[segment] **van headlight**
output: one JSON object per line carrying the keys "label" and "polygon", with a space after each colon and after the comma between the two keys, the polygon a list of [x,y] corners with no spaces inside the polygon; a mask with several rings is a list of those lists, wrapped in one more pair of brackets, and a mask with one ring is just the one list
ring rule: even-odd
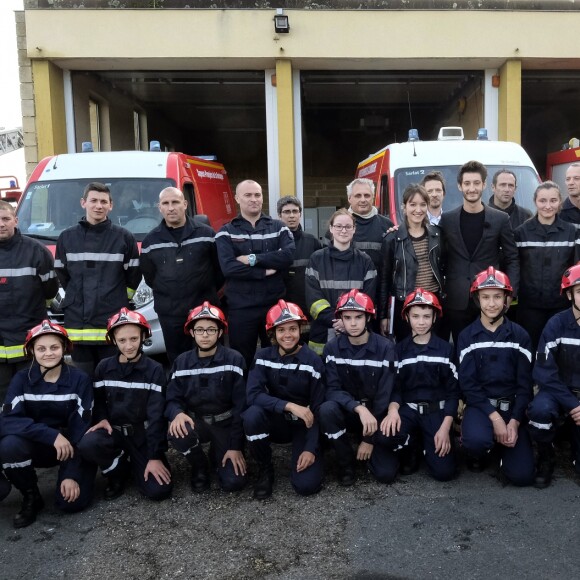
{"label": "van headlight", "polygon": [[151,288],[142,279],[132,299],[134,304],[137,309],[139,309],[152,302],[153,300],[153,293]]}

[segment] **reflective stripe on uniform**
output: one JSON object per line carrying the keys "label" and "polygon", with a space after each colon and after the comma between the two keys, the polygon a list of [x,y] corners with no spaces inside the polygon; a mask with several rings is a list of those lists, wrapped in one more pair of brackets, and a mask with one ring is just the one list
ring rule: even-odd
{"label": "reflective stripe on uniform", "polygon": [[441,363],[449,366],[453,374],[456,379],[458,378],[457,371],[455,365],[451,362],[449,358],[445,357],[435,357],[420,355],[416,357],[408,358],[404,359],[396,363],[398,368],[400,369],[409,364],[414,364],[418,362],[435,363]]}
{"label": "reflective stripe on uniform", "polygon": [[71,341],[76,342],[80,341],[93,342],[106,342],[106,329],[76,329],[66,328],[69,337]]}
{"label": "reflective stripe on uniform", "polygon": [[21,344],[20,345],[8,346],[4,346],[0,345],[0,360],[4,359],[8,362],[14,359],[21,358],[25,357],[23,349],[25,345]]}
{"label": "reflective stripe on uniform", "polygon": [[580,239],[575,241],[550,241],[544,242],[540,241],[536,241],[516,242],[516,246],[524,248],[529,247],[573,247],[580,244]]}
{"label": "reflective stripe on uniform", "polygon": [[313,319],[316,320],[321,312],[331,307],[330,302],[325,299],[321,299],[316,301],[311,305],[310,309],[310,313]]}
{"label": "reflective stripe on uniform", "polygon": [[132,258],[134,259],[130,259],[129,262],[124,264],[124,269],[127,270],[130,268],[135,268],[139,267],[139,259],[137,258]]}
{"label": "reflective stripe on uniform", "polygon": [[484,348],[509,348],[514,349],[520,352],[527,358],[530,363],[532,359],[532,355],[530,351],[524,348],[520,344],[513,342],[499,342],[485,341],[487,342],[476,343],[469,346],[460,352],[459,361],[461,363],[464,357],[472,351]]}
{"label": "reflective stripe on uniform", "polygon": [[322,356],[324,348],[324,343],[319,343],[311,341],[308,342],[308,347],[312,350],[317,354],[321,356]]}
{"label": "reflective stripe on uniform", "polygon": [[386,360],[381,360],[363,359],[359,360],[355,359],[347,359],[336,357],[333,355],[327,355],[325,363],[332,362],[338,365],[344,365],[348,366],[361,367],[365,366],[377,368],[385,367],[388,368],[395,365],[396,363]]}
{"label": "reflective stripe on uniform", "polygon": [[269,437],[269,433],[262,433],[264,434],[250,435],[246,435],[246,439],[249,441],[260,440]]}
{"label": "reflective stripe on uniform", "polygon": [[[146,254],[156,250],[162,249],[173,248],[179,248],[180,245],[175,242],[166,242],[162,243],[154,244],[146,248],[142,248],[141,253]],[[203,236],[199,237],[188,239],[182,242],[181,246],[197,243],[215,243],[214,237]]]}
{"label": "reflective stripe on uniform", "polygon": [[[107,253],[85,252],[80,253],[67,253],[66,256],[67,260],[71,262],[91,261],[108,262],[123,262],[124,258],[124,255],[120,253]],[[137,263],[138,266],[138,260]]]}
{"label": "reflective stripe on uniform", "polygon": [[284,369],[292,370],[305,371],[309,373],[318,380],[322,375],[314,369],[311,365],[298,364],[294,363],[286,364],[263,359],[256,359],[255,364],[279,370]]}
{"label": "reflective stripe on uniform", "polygon": [[162,392],[162,386],[156,384],[150,383],[141,383],[121,381],[107,380],[103,380],[94,383],[94,388],[112,387],[129,389],[133,389],[152,390],[158,392]]}
{"label": "reflective stripe on uniform", "polygon": [[108,468],[104,469],[101,470],[102,474],[104,475],[109,472],[114,470],[118,465],[120,460],[124,454],[124,452],[122,449],[120,453],[117,457],[116,456],[112,463]]}
{"label": "reflective stripe on uniform", "polygon": [[552,427],[552,423],[540,423],[533,421],[529,420],[529,426],[531,426],[541,430],[550,430]]}
{"label": "reflective stripe on uniform", "polygon": [[9,402],[7,402],[12,408],[12,410],[16,408],[20,402],[28,401],[29,402],[57,402],[76,401],[79,414],[82,417],[85,410],[82,405],[82,401],[78,394],[74,393],[58,395],[54,394],[40,394],[24,393],[16,397]]}
{"label": "reflective stripe on uniform", "polygon": [[136,290],[131,288],[128,288],[127,286],[127,295],[129,300],[131,300],[132,299],[134,295]]}
{"label": "reflective stripe on uniform", "polygon": [[346,433],[346,429],[344,429],[340,431],[335,433],[326,433],[325,431],[325,434],[328,439],[337,439]]}
{"label": "reflective stripe on uniform", "polygon": [[23,462],[15,463],[3,463],[1,468],[5,469],[24,468],[29,466],[32,464],[32,460],[30,459]]}
{"label": "reflective stripe on uniform", "polygon": [[382,246],[382,242],[359,241],[354,241],[353,244],[356,249],[363,250],[375,250],[380,251]]}
{"label": "reflective stripe on uniform", "polygon": [[175,371],[172,375],[172,379],[177,377],[202,375],[220,373],[229,371],[234,372],[242,376],[244,375],[242,368],[238,366],[234,365],[218,365],[220,366],[206,368],[194,369],[184,369]]}
{"label": "reflective stripe on uniform", "polygon": [[216,234],[216,238],[224,236],[230,237],[233,241],[258,240],[263,240],[275,238],[279,237],[280,234],[285,231],[290,233],[290,231],[287,227],[283,227],[276,232],[269,233],[265,234],[233,234],[227,231],[223,230]]}
{"label": "reflective stripe on uniform", "polygon": [[24,267],[22,268],[12,268],[0,269],[0,277],[6,278],[15,277],[32,276],[36,276],[37,272],[35,268],[29,267]]}

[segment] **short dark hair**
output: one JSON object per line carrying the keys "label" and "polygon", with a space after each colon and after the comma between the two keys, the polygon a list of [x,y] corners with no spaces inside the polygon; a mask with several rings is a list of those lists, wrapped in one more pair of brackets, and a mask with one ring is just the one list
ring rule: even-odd
{"label": "short dark hair", "polygon": [[302,213],[302,205],[300,201],[297,197],[288,195],[280,198],[277,202],[277,211],[278,215],[281,215],[282,210],[285,205],[291,204],[297,206]]}
{"label": "short dark hair", "polygon": [[460,169],[458,173],[457,180],[458,184],[461,185],[464,173],[476,173],[480,174],[482,181],[486,183],[488,173],[486,167],[481,163],[477,161],[473,160],[464,164]]}
{"label": "short dark hair", "polygon": [[103,193],[107,193],[111,202],[112,198],[110,190],[108,186],[102,183],[98,182],[90,182],[85,188],[83,194],[83,199],[86,200],[90,191],[95,191]]}
{"label": "short dark hair", "polygon": [[497,185],[497,180],[500,174],[501,174],[505,173],[513,176],[514,177],[516,188],[517,186],[517,178],[516,174],[512,171],[508,169],[504,168],[502,168],[494,173],[492,180],[492,185],[495,186]]}
{"label": "short dark hair", "polygon": [[438,181],[441,183],[444,194],[446,193],[445,181],[443,174],[439,171],[434,170],[425,175],[421,181],[419,185],[425,186],[426,181]]}

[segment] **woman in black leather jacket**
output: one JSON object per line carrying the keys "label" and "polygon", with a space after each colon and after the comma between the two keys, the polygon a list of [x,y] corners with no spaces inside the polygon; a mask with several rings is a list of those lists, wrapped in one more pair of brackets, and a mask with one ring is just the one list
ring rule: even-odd
{"label": "woman in black leather jacket", "polygon": [[418,286],[430,291],[441,298],[443,280],[441,272],[442,250],[440,228],[429,224],[427,216],[428,194],[422,185],[410,184],[403,193],[403,206],[404,222],[398,229],[387,234],[383,241],[382,248],[383,263],[380,284],[379,314],[381,322],[381,331],[383,335],[394,334],[398,342],[410,333],[410,327],[400,318],[405,297]]}

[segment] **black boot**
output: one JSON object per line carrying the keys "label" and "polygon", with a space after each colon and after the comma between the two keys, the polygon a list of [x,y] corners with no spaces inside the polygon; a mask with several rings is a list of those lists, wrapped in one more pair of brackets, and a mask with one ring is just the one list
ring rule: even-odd
{"label": "black boot", "polygon": [[410,475],[416,472],[419,468],[421,460],[422,454],[420,447],[413,444],[405,448],[400,451],[400,466],[399,471],[402,476]]}
{"label": "black boot", "polygon": [[3,472],[1,470],[0,473],[0,502],[8,496],[11,490],[11,484],[5,476]]}
{"label": "black boot", "polygon": [[350,486],[354,484],[356,480],[356,464],[353,462],[343,464],[339,464],[339,474],[338,481],[341,486]]}
{"label": "black boot", "polygon": [[208,459],[203,451],[199,450],[197,451],[192,451],[188,459],[191,466],[191,488],[193,492],[200,493],[210,489],[210,477]]}
{"label": "black boot", "polygon": [[32,524],[36,520],[37,514],[44,508],[44,502],[37,487],[30,490],[22,491],[23,498],[21,508],[14,518],[13,522],[15,528],[23,528]]}
{"label": "black boot", "polygon": [[126,482],[126,478],[124,475],[116,474],[108,477],[108,482],[106,487],[104,491],[104,499],[109,501],[117,498],[123,495],[125,487]]}
{"label": "black boot", "polygon": [[266,499],[272,495],[274,476],[273,464],[269,463],[267,464],[259,464],[259,470],[257,479],[254,486],[254,491],[253,495],[255,499],[262,500]]}
{"label": "black boot", "polygon": [[540,489],[548,487],[551,482],[554,469],[555,457],[554,449],[552,443],[537,443],[537,449],[538,453],[536,473],[534,482],[534,486]]}
{"label": "black boot", "polygon": [[350,486],[354,484],[356,479],[356,457],[346,434],[344,434],[332,442],[334,448],[339,469],[338,481],[341,486]]}
{"label": "black boot", "polygon": [[487,465],[487,456],[476,457],[472,455],[467,454],[465,459],[468,470],[474,473],[481,473],[486,469]]}

